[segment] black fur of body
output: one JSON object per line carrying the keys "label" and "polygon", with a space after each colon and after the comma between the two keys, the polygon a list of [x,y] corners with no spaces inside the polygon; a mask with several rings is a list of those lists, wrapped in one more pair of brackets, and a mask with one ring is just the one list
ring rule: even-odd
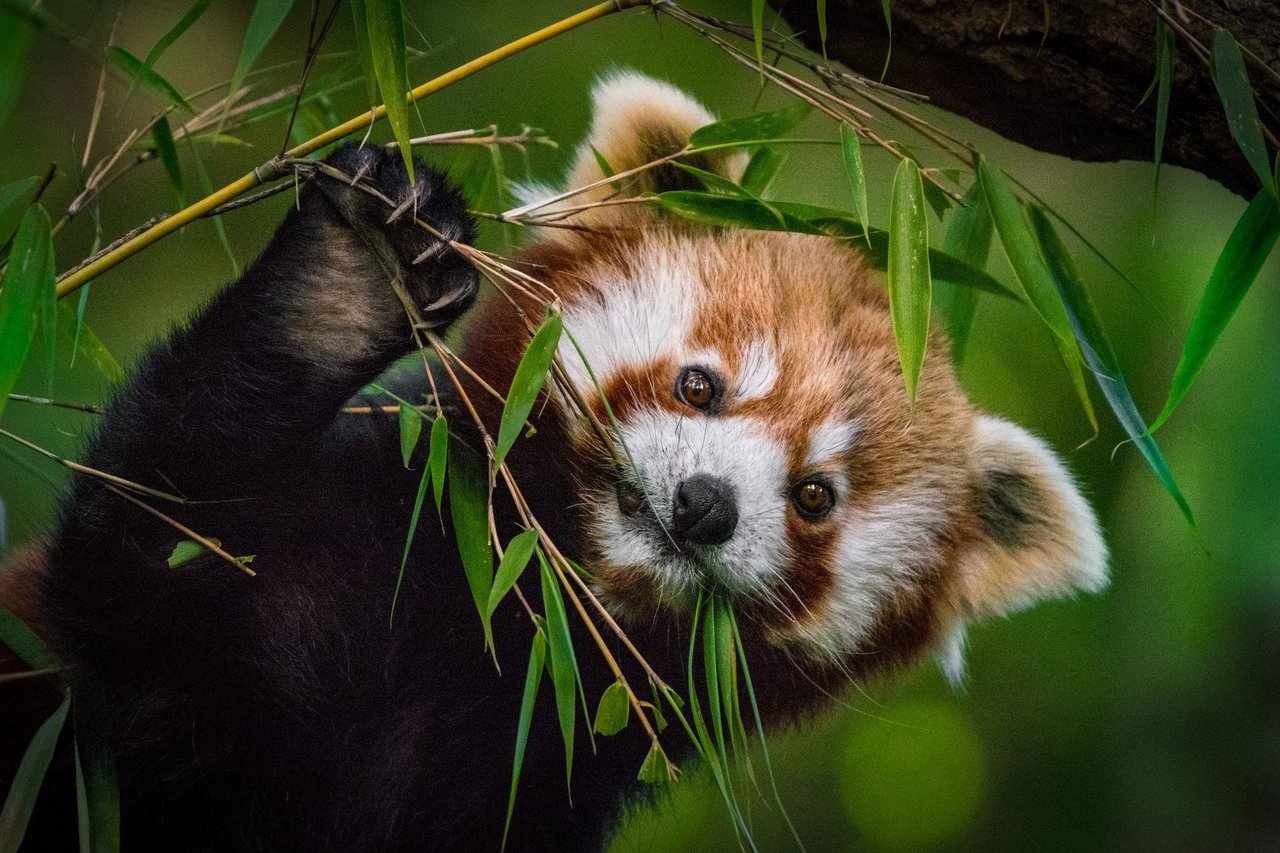
{"label": "black fur of body", "polygon": [[[327,177],[310,182],[257,262],[186,327],[149,351],[111,406],[85,460],[94,468],[187,497],[192,504],[145,500],[236,555],[255,554],[253,579],[212,554],[172,570],[165,562],[182,534],[87,476],[76,479],[54,541],[40,597],[47,633],[69,666],[80,737],[114,753],[121,778],[124,850],[497,850],[500,846],[531,628],[522,608],[510,597],[493,620],[502,675],[490,660],[448,523],[440,524],[427,498],[392,625],[389,612],[422,461],[407,471],[400,460],[396,415],[343,415],[343,405],[387,403],[355,395],[413,347],[409,324],[387,281],[389,257],[419,306],[450,296],[437,330],[467,309],[476,291],[476,274],[457,253],[446,249],[413,266],[432,239],[408,220],[385,226],[388,207]],[[628,796],[648,745],[635,726],[590,750],[581,714],[571,804],[565,788],[564,756],[548,682],[544,686],[525,762],[508,850],[598,850]],[[347,146],[329,161],[348,174],[362,173],[395,202],[418,192],[418,216],[455,239],[470,240],[472,229],[462,198],[421,163],[413,190],[396,154]],[[535,509],[570,554],[574,537],[573,495],[553,424],[512,455]],[[578,637],[587,695],[595,698],[612,681],[595,649]],[[395,386],[400,396],[423,401],[427,383],[419,366],[416,380]],[[679,661],[679,641],[652,650],[663,669]],[[470,420],[460,411],[449,420],[456,432]],[[515,529],[510,518],[500,518],[504,538]],[[537,584],[523,584],[537,607]]]}

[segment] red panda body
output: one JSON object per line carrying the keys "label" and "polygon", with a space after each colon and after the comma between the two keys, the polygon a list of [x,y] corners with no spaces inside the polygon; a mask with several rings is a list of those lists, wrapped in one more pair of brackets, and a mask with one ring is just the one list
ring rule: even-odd
{"label": "red panda body", "polygon": [[[477,280],[464,258],[337,181],[317,176],[256,264],[182,330],[149,353],[113,404],[86,459],[94,467],[197,500],[164,510],[238,554],[256,554],[250,579],[210,554],[173,570],[165,564],[180,534],[91,477],[77,479],[39,577],[38,623],[69,666],[78,736],[117,757],[126,850],[497,850],[501,840],[531,624],[513,597],[493,617],[500,674],[489,657],[451,531],[423,511],[394,616],[388,619],[419,472],[401,464],[394,415],[342,415],[354,394],[410,349],[411,334],[386,279],[397,274],[439,332],[468,309]],[[1091,513],[1053,453],[1019,428],[976,411],[958,388],[940,335],[931,341],[915,408],[906,400],[882,283],[849,246],[813,236],[699,229],[633,202],[564,214],[572,228],[544,228],[516,264],[556,293],[567,332],[558,352],[566,380],[591,410],[584,419],[560,391],[548,391],[533,434],[514,445],[510,468],[553,541],[587,567],[595,593],[669,683],[683,684],[690,607],[702,589],[733,595],[766,724],[816,712],[850,680],[940,650],[955,675],[966,620],[1104,581],[1104,551]],[[599,849],[627,802],[645,793],[635,777],[649,744],[636,725],[589,748],[581,731],[569,799],[555,705],[544,696],[534,719],[508,849]],[[619,174],[674,150],[711,115],[678,91],[635,75],[618,75],[599,86],[591,142]],[[413,188],[394,154],[347,146],[329,161],[347,174],[361,173],[394,202],[414,197],[420,217],[457,242],[472,237],[464,202],[425,166]],[[490,295],[470,314],[459,350],[492,389],[508,388],[540,304]],[[584,632],[574,630],[587,697],[598,696],[615,679]],[[641,172],[621,193],[687,185],[690,176],[669,165]],[[462,382],[494,435],[502,406],[474,378]],[[446,394],[445,414],[465,445],[481,446],[459,400]],[[418,402],[429,395],[422,370],[389,383],[399,396]],[[599,161],[584,147],[568,185],[601,182]],[[609,422],[629,461],[619,466],[588,421]],[[498,493],[495,522],[503,541],[520,529],[516,512]],[[697,163],[735,179],[742,157],[724,154]],[[570,204],[619,193],[605,181]]]}

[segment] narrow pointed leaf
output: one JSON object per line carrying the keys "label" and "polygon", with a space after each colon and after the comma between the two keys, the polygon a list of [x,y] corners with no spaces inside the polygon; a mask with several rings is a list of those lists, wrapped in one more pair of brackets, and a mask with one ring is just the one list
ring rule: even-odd
{"label": "narrow pointed leaf", "polygon": [[402,555],[389,613],[389,624],[394,624],[394,620],[398,599],[406,572],[408,559],[415,536],[431,474],[429,466],[424,466],[414,500]]}
{"label": "narrow pointed leaf", "polygon": [[891,0],[881,0],[882,13],[885,21],[888,38],[888,46],[886,50],[886,54],[881,76],[882,80],[887,74],[887,70],[890,64],[893,36],[893,31],[891,9]]}
{"label": "narrow pointed leaf", "polygon": [[495,470],[501,466],[506,455],[514,444],[531,412],[538,395],[544,385],[558,345],[564,322],[558,313],[548,311],[546,318],[535,333],[516,370],[506,399],[500,424],[494,463]]}
{"label": "narrow pointed leaf", "polygon": [[1131,395],[1114,351],[1090,296],[1079,279],[1073,262],[1045,212],[1034,206],[1028,211],[1050,272],[1062,295],[1083,355],[1099,387],[1117,419],[1192,527],[1196,525],[1189,504],[1181,493],[1166,459],[1150,433]]}
{"label": "narrow pointed leaf", "polygon": [[798,124],[809,113],[809,104],[798,101],[779,109],[719,121],[699,128],[690,137],[690,144],[694,149],[706,146],[752,142],[779,138]]}
{"label": "narrow pointed leaf", "polygon": [[767,193],[788,158],[788,152],[772,146],[760,145],[754,152],[750,158],[740,181],[740,186],[750,195],[758,198]]}
{"label": "narrow pointed leaf", "polygon": [[763,16],[765,0],[752,0],[752,28],[755,51],[758,64],[763,70]]}
{"label": "narrow pointed leaf", "polygon": [[240,88],[248,72],[281,25],[291,8],[293,0],[256,0],[242,43],[240,53],[227,90],[231,94],[236,93]]}
{"label": "narrow pointed leaf", "polygon": [[[448,488],[452,523],[460,556],[477,611],[483,616],[486,612],[493,579],[493,557],[488,520],[488,480],[484,466],[474,453],[455,440],[450,442]],[[487,648],[492,646],[492,638],[486,631],[485,640]]]}
{"label": "narrow pointed leaf", "polygon": [[818,27],[821,46],[824,59],[826,58],[826,47],[828,27],[827,22],[827,7],[826,0],[816,0],[816,12],[818,20]]}
{"label": "narrow pointed leaf", "polygon": [[0,188],[0,247],[4,246],[17,229],[28,204],[32,193],[39,182],[39,178],[33,176],[15,181]]}
{"label": "narrow pointed leaf", "polygon": [[1153,433],[1164,424],[1186,395],[1203,368],[1215,344],[1257,276],[1280,236],[1280,207],[1269,191],[1262,189],[1254,198],[1236,225],[1216,263],[1191,324],[1172,382],[1168,397],[1160,414],[1150,428]]}
{"label": "narrow pointed leaf", "polygon": [[1156,76],[1157,94],[1153,161],[1155,168],[1155,181],[1158,186],[1168,118],[1175,54],[1175,43],[1173,30],[1161,16],[1156,17]]}
{"label": "narrow pointed leaf", "polygon": [[[213,194],[214,188],[199,152],[190,136],[186,136],[186,140],[196,167],[196,172],[202,194],[206,197]],[[234,276],[239,277],[240,269],[230,242],[221,214],[212,217],[215,231],[224,250],[229,260]]]}
{"label": "narrow pointed leaf", "polygon": [[510,829],[522,766],[530,732],[537,693],[546,663],[546,638],[540,626],[534,634],[526,676],[518,722],[516,742],[513,752],[513,767],[511,784],[504,827],[502,846],[504,851]]}
{"label": "narrow pointed leaf", "polygon": [[38,311],[46,291],[55,287],[54,261],[49,218],[43,207],[37,203],[27,209],[17,233],[0,288],[0,412],[2,412],[26,360],[34,334]]}
{"label": "narrow pointed leaf", "polygon": [[538,555],[541,567],[543,602],[547,624],[550,668],[555,692],[558,715],[565,749],[566,773],[566,786],[571,787],[575,726],[577,706],[576,687],[578,671],[565,609],[558,581],[551,566],[539,550]]}
{"label": "narrow pointed leaf", "polygon": [[1212,43],[1213,76],[1220,95],[1230,131],[1242,153],[1258,176],[1262,184],[1273,196],[1277,195],[1253,90],[1239,45],[1231,33],[1224,29],[1216,29]]}
{"label": "narrow pointed leaf", "polygon": [[914,404],[927,343],[932,290],[928,248],[928,229],[922,179],[917,165],[912,160],[903,160],[897,170],[893,185],[889,235],[888,285],[891,319],[909,401]]}
{"label": "narrow pointed leaf", "polygon": [[411,148],[409,144],[410,130],[407,96],[409,89],[406,55],[406,42],[403,11],[400,0],[365,0],[369,44],[380,94],[386,109],[387,116],[412,183],[414,178]]}
{"label": "narrow pointed leaf", "polygon": [[165,169],[167,175],[173,188],[180,207],[185,207],[185,197],[182,174],[175,143],[170,125],[166,117],[162,117],[152,126],[152,135],[155,145],[155,150]]}
{"label": "narrow pointed leaf", "polygon": [[[992,221],[979,184],[975,183],[966,193],[962,204],[952,212],[942,250],[976,269],[986,269],[993,233]],[[962,362],[972,328],[979,292],[971,287],[955,286],[942,271],[935,270],[935,278],[947,282],[948,286],[934,296],[942,314],[947,320],[953,344],[953,357],[957,363]]]}
{"label": "narrow pointed leaf", "polygon": [[78,319],[80,315],[79,307],[73,307],[65,301],[58,301],[58,324],[65,338],[72,344],[75,354],[89,360],[102,376],[114,384],[122,383],[124,378],[123,371],[119,363],[89,326]]}
{"label": "narrow pointed leaf", "polygon": [[51,668],[59,665],[59,659],[36,633],[4,605],[0,603],[0,642],[21,659],[30,669],[35,670]]}
{"label": "narrow pointed leaf", "polygon": [[120,853],[120,798],[114,758],[100,748],[83,756],[78,738],[75,747],[75,761],[78,815],[82,853]]}
{"label": "narrow pointed leaf", "polygon": [[843,122],[840,127],[843,160],[847,177],[854,197],[855,209],[859,220],[863,225],[864,236],[870,245],[870,236],[867,226],[869,216],[866,180],[862,161],[860,140],[851,125]]}
{"label": "narrow pointed leaf", "polygon": [[411,406],[401,403],[399,410],[398,418],[399,434],[399,441],[403,464],[407,470],[410,466],[410,461],[419,441],[423,425],[423,419],[420,413]]}
{"label": "narrow pointed leaf", "polygon": [[501,602],[518,581],[532,558],[538,539],[538,530],[526,529],[511,539],[503,555],[496,573],[487,608],[487,617],[491,618]]}
{"label": "narrow pointed leaf", "polygon": [[105,48],[105,55],[107,59],[133,78],[135,83],[148,89],[175,105],[191,111],[190,106],[178,91],[164,78],[152,69],[144,68],[142,61],[127,51],[117,46],[112,45]]}
{"label": "narrow pointed leaf", "polygon": [[[142,73],[149,72],[166,50],[202,16],[212,4],[212,0],[196,0],[184,16],[168,31],[162,36],[148,53],[142,63]],[[140,78],[135,76],[126,95],[126,101],[134,94],[140,82]]]}
{"label": "narrow pointed leaf", "polygon": [[978,164],[979,182],[1001,244],[1018,280],[1026,293],[1029,303],[1048,329],[1095,435],[1098,431],[1098,423],[1084,381],[1081,357],[1061,295],[1051,278],[1021,206],[1014,197],[1001,171],[982,160]]}
{"label": "narrow pointed leaf", "polygon": [[754,198],[685,190],[663,192],[654,198],[663,209],[693,221],[712,226],[816,234],[820,230],[800,219],[782,212],[779,206]]}
{"label": "narrow pointed leaf", "polygon": [[615,682],[606,689],[598,706],[592,730],[601,735],[608,736],[621,732],[627,725],[631,707],[626,686],[621,682]]}
{"label": "narrow pointed leaf", "polygon": [[371,107],[376,106],[378,102],[378,83],[369,39],[368,22],[364,0],[351,0],[351,6],[356,52],[359,64],[366,87],[367,104]]}
{"label": "narrow pointed leaf", "polygon": [[41,787],[51,761],[70,706],[69,695],[48,719],[40,726],[27,749],[14,775],[12,783],[0,815],[0,853],[17,853],[21,845]]}
{"label": "narrow pointed leaf", "polygon": [[447,421],[443,415],[438,415],[433,421],[429,439],[429,453],[427,469],[430,473],[433,489],[433,494],[438,511],[442,512],[442,504],[443,492],[446,476],[448,454],[449,432]]}

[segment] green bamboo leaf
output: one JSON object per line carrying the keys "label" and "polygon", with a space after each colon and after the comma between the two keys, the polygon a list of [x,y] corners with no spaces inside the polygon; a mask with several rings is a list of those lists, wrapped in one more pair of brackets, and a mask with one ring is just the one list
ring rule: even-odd
{"label": "green bamboo leaf", "polygon": [[498,567],[488,601],[486,618],[490,619],[503,599],[518,581],[532,558],[535,547],[538,541],[538,531],[533,529],[526,529],[517,535],[509,542]]}
{"label": "green bamboo leaf", "polygon": [[14,775],[12,783],[0,815],[0,853],[17,853],[21,845],[42,784],[52,759],[59,736],[65,723],[70,705],[69,695],[40,727],[32,739]]}
{"label": "green bamboo leaf", "polygon": [[622,731],[628,724],[631,705],[626,685],[619,681],[609,686],[601,697],[592,729],[600,735],[609,736]]}
{"label": "green bamboo leaf", "polygon": [[751,194],[738,184],[720,175],[689,164],[677,162],[670,164],[698,178],[709,192],[722,194],[740,198],[752,198]]}
{"label": "green bamboo leaf", "polygon": [[928,233],[922,176],[916,164],[909,159],[902,161],[897,170],[893,185],[889,237],[888,287],[891,318],[909,401],[913,407],[927,343],[932,293],[928,248]]}
{"label": "green bamboo leaf", "polygon": [[893,31],[890,0],[881,0],[882,13],[885,21],[888,39],[888,46],[886,50],[886,55],[881,76],[882,81],[886,75],[890,63],[893,38]]}
{"label": "green bamboo leaf", "polygon": [[765,4],[764,0],[752,0],[752,8],[751,13],[753,38],[757,62],[763,75],[763,14]]}
{"label": "green bamboo leaf", "polygon": [[[589,145],[591,151],[603,176],[607,178],[616,174],[616,170],[611,165],[602,153],[593,145]],[[621,182],[610,182],[610,186],[613,191],[619,193],[623,191],[623,187]]]}
{"label": "green bamboo leaf", "polygon": [[[166,50],[200,18],[212,4],[212,0],[197,0],[184,16],[167,32],[162,36],[148,53],[141,65],[142,74],[149,72]],[[125,97],[125,101],[132,97],[141,81],[141,76],[135,76]]]}
{"label": "green bamboo leaf", "polygon": [[[207,552],[207,547],[198,541],[190,539],[186,539],[178,541],[167,559],[167,566],[172,569],[181,567]],[[215,545],[221,547],[221,543],[219,539],[212,537],[206,537]]]}
{"label": "green bamboo leaf", "polygon": [[372,108],[378,104],[378,84],[370,41],[364,0],[351,0],[351,7],[357,56],[362,75],[366,85],[367,104]]}
{"label": "green bamboo leaf", "polygon": [[494,460],[495,472],[502,464],[506,455],[514,444],[531,412],[538,395],[546,380],[561,336],[563,321],[559,314],[548,310],[547,314],[523,355],[515,373],[506,399],[499,427],[499,433]]}
{"label": "green bamboo leaf", "polygon": [[863,225],[864,236],[870,246],[870,236],[867,226],[869,217],[866,181],[861,154],[860,140],[852,126],[846,123],[841,123],[840,130],[843,162],[853,195],[858,219]]}
{"label": "green bamboo leaf", "polygon": [[1216,29],[1212,43],[1212,59],[1213,73],[1231,133],[1241,151],[1260,179],[1262,185],[1274,195],[1278,193],[1272,172],[1252,87],[1240,48],[1232,34],[1224,29]]}
{"label": "green bamboo leaf", "polygon": [[[242,43],[241,50],[228,87],[227,91],[233,95],[239,90],[249,70],[281,25],[291,8],[293,0],[256,0]],[[230,107],[232,101],[228,100],[223,112]]]}
{"label": "green bamboo leaf", "polygon": [[719,194],[685,190],[663,192],[654,197],[663,209],[687,219],[711,226],[814,234],[821,233],[817,228],[796,217],[786,214],[781,205],[743,196],[737,197]]}
{"label": "green bamboo leaf", "polygon": [[674,781],[676,775],[674,767],[656,739],[652,744],[642,764],[637,776],[638,780],[651,784],[666,784]]}
{"label": "green bamboo leaf", "polygon": [[409,90],[404,19],[401,0],[365,0],[369,42],[376,78],[387,116],[410,178],[410,183],[414,181],[407,96]]}
{"label": "green bamboo leaf", "polygon": [[1156,17],[1156,75],[1157,93],[1155,130],[1153,159],[1155,168],[1155,183],[1158,188],[1168,118],[1175,54],[1175,43],[1173,30],[1161,16]]}
{"label": "green bamboo leaf", "polygon": [[[993,235],[992,221],[979,183],[975,182],[966,193],[962,204],[952,213],[943,244],[946,253],[977,269],[986,269]],[[962,362],[972,328],[977,305],[978,291],[971,287],[956,286],[939,270],[935,270],[935,278],[948,283],[935,296],[935,303],[947,321],[953,344],[953,357],[957,364]]]}
{"label": "green bamboo leaf", "polygon": [[1183,399],[1199,375],[1219,337],[1252,284],[1280,236],[1280,206],[1265,188],[1256,195],[1236,225],[1215,265],[1192,322],[1162,411],[1150,428],[1152,433],[1164,424]]}
{"label": "green bamboo leaf", "polygon": [[414,407],[402,403],[399,408],[398,419],[400,448],[404,467],[409,470],[412,455],[418,444],[423,426],[423,417]]}
{"label": "green bamboo leaf", "polygon": [[79,307],[73,307],[65,301],[59,301],[57,323],[64,336],[72,343],[74,353],[88,359],[97,369],[102,376],[114,384],[123,383],[124,375],[121,366],[89,326],[81,321],[82,314]]}
{"label": "green bamboo leaf", "polygon": [[1013,195],[1001,171],[981,159],[978,164],[978,178],[999,239],[1017,278],[1026,292],[1029,303],[1048,329],[1095,435],[1098,431],[1098,423],[1084,381],[1081,357],[1062,298],[1047,269],[1022,208]]}
{"label": "green bamboo leaf", "polygon": [[34,334],[38,311],[47,291],[55,287],[54,261],[50,221],[43,207],[36,203],[27,209],[17,233],[0,288],[0,413],[4,410],[8,395],[13,389],[27,357]]}
{"label": "green bamboo leaf", "polygon": [[809,105],[801,101],[796,101],[780,109],[723,120],[698,128],[690,137],[689,143],[693,149],[737,143],[756,142],[779,138],[798,124],[809,113]]}
{"label": "green bamboo leaf", "polygon": [[[449,476],[447,481],[452,522],[456,541],[474,603],[482,617],[486,614],[489,597],[493,582],[493,557],[488,520],[488,479],[482,461],[456,438],[449,443]],[[485,648],[492,648],[493,638],[486,629]]]}
{"label": "green bamboo leaf", "polygon": [[426,468],[430,473],[434,493],[434,497],[438,512],[442,512],[443,489],[445,484],[448,454],[449,432],[446,418],[442,415],[438,415],[433,421],[429,439],[429,455]]}
{"label": "green bamboo leaf", "polygon": [[749,195],[760,198],[769,190],[789,156],[788,152],[772,146],[762,145],[757,147],[750,158],[740,181],[740,185]]}
{"label": "green bamboo leaf", "polygon": [[149,89],[173,104],[190,111],[191,107],[178,91],[164,78],[152,69],[144,68],[142,61],[124,49],[113,45],[105,47],[105,55],[107,59],[133,78],[139,84]]}
{"label": "green bamboo leaf", "polygon": [[826,47],[828,27],[827,22],[827,7],[826,0],[816,0],[816,12],[818,20],[818,25],[820,41],[822,49],[822,53],[825,61],[827,56]]}
{"label": "green bamboo leaf", "polygon": [[152,126],[152,135],[157,155],[162,162],[177,197],[179,208],[186,207],[182,174],[174,139],[167,117],[162,117]]}
{"label": "green bamboo leaf", "polygon": [[517,736],[514,750],[512,778],[503,833],[502,850],[505,848],[513,814],[519,780],[531,726],[536,697],[546,663],[546,641],[543,627],[539,625],[533,639],[518,721]]}
{"label": "green bamboo leaf", "polygon": [[554,685],[559,721],[565,749],[566,771],[566,786],[571,787],[576,713],[577,707],[576,686],[578,671],[564,604],[556,575],[540,549],[538,555],[541,568],[542,590],[550,651],[549,659],[551,676]]}
{"label": "green bamboo leaf", "polygon": [[[424,467],[419,479],[419,483],[412,509],[396,583],[389,613],[389,625],[393,625],[398,599],[406,572],[408,559],[415,536],[431,474],[430,465]],[[486,630],[486,638],[489,636]]]}
{"label": "green bamboo leaf", "polygon": [[1189,505],[1180,490],[1166,460],[1147,427],[1131,395],[1114,351],[1090,296],[1080,281],[1073,261],[1045,212],[1037,206],[1031,206],[1029,214],[1049,270],[1061,293],[1082,353],[1100,389],[1119,422],[1178,506],[1189,524],[1194,528],[1195,522]]}
{"label": "green bamboo leaf", "polygon": [[36,670],[52,668],[60,665],[58,658],[38,636],[35,632],[5,606],[0,603],[0,642],[16,655],[32,670]]}
{"label": "green bamboo leaf", "polygon": [[[190,136],[184,137],[195,164],[197,177],[203,196],[207,197],[213,194],[214,188],[199,152]],[[239,278],[240,268],[230,243],[222,216],[220,214],[212,217],[215,231],[224,250],[229,260],[234,276]]]}
{"label": "green bamboo leaf", "polygon": [[0,188],[0,247],[4,247],[17,229],[24,213],[31,200],[30,196],[39,182],[39,178],[33,176],[15,181]]}
{"label": "green bamboo leaf", "polygon": [[87,753],[87,760],[83,761],[78,737],[74,749],[80,842],[80,853],[120,853],[120,797],[114,761],[110,754],[100,749]]}

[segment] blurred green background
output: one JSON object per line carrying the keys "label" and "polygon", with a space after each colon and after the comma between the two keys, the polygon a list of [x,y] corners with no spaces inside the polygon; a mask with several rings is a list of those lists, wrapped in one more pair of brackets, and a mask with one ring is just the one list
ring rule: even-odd
{"label": "blurred green background", "polygon": [[[1094,395],[1105,424],[1100,438],[1080,448],[1090,433],[1047,337],[1025,310],[983,299],[962,379],[975,401],[1044,435],[1064,454],[1094,501],[1111,547],[1113,583],[1102,595],[1050,603],[971,631],[967,684],[955,691],[927,663],[904,675],[850,689],[843,709],[771,742],[783,797],[810,850],[1216,850],[1280,848],[1280,431],[1280,262],[1272,258],[1223,337],[1198,384],[1159,439],[1199,520],[1207,555],[1158,483]],[[1021,148],[954,117],[931,114],[1059,208],[1139,285],[1145,299],[1080,247],[1071,244],[1144,413],[1158,411],[1200,291],[1244,202],[1201,176],[1166,166],[1156,201],[1150,163],[1083,165]],[[635,67],[681,84],[725,116],[785,102],[778,91],[759,92],[758,76],[674,22],[639,11],[612,16],[496,66],[425,101],[419,111],[428,133],[494,124],[514,133],[525,123],[545,129],[562,147],[529,152],[533,177],[555,180],[588,123],[587,90],[595,76],[615,65]],[[37,35],[23,91],[0,148],[0,183],[63,167],[43,201],[56,217],[72,197],[107,36],[140,57],[188,8],[186,0],[97,4],[51,0],[45,8],[72,27],[74,40]],[[231,277],[230,262],[205,219],[95,281],[85,316],[109,349],[126,364]],[[407,3],[418,30],[410,80],[422,81],[581,7],[570,2],[418,2]],[[628,820],[613,845],[615,852],[737,848],[720,799],[704,774],[691,772],[658,809]],[[156,67],[184,93],[225,81],[232,71],[251,7],[221,1],[172,47]],[[10,548],[48,531],[63,469],[11,444],[0,446],[0,490]],[[100,225],[107,241],[177,202],[159,163],[137,169],[105,194]],[[834,148],[795,147],[773,195],[849,209],[852,204]],[[11,402],[0,425],[74,459],[92,416]],[[241,134],[254,148],[224,145],[203,153],[215,187],[239,176],[280,148],[285,118],[277,115]],[[145,89],[122,106],[128,80],[110,74],[95,159],[161,106]],[[258,252],[289,202],[288,194],[225,216],[231,246],[241,265]],[[86,403],[106,400],[106,384],[82,361],[68,368],[64,346],[54,397]],[[257,65],[290,62],[304,53],[308,4],[298,4]],[[57,238],[58,268],[65,269],[90,251],[94,225],[82,214]],[[893,162],[868,150],[873,223],[884,225]],[[791,847],[779,815],[759,801],[751,809],[762,850]],[[358,80],[316,111],[346,118],[365,108]],[[688,0],[696,11],[748,20],[747,2]],[[351,49],[350,18],[343,10],[327,45],[328,52]],[[257,84],[263,93],[296,81],[295,65]],[[818,116],[798,132],[835,138],[835,128]],[[348,55],[324,60],[317,71],[357,71]],[[200,195],[190,154],[182,152],[189,199]],[[17,390],[42,395],[46,381],[33,369]],[[1008,280],[1011,272],[997,248],[990,270]],[[524,176],[522,158],[508,152],[507,173]],[[441,162],[474,155],[446,149],[429,153]],[[492,184],[477,206],[498,210]]]}

